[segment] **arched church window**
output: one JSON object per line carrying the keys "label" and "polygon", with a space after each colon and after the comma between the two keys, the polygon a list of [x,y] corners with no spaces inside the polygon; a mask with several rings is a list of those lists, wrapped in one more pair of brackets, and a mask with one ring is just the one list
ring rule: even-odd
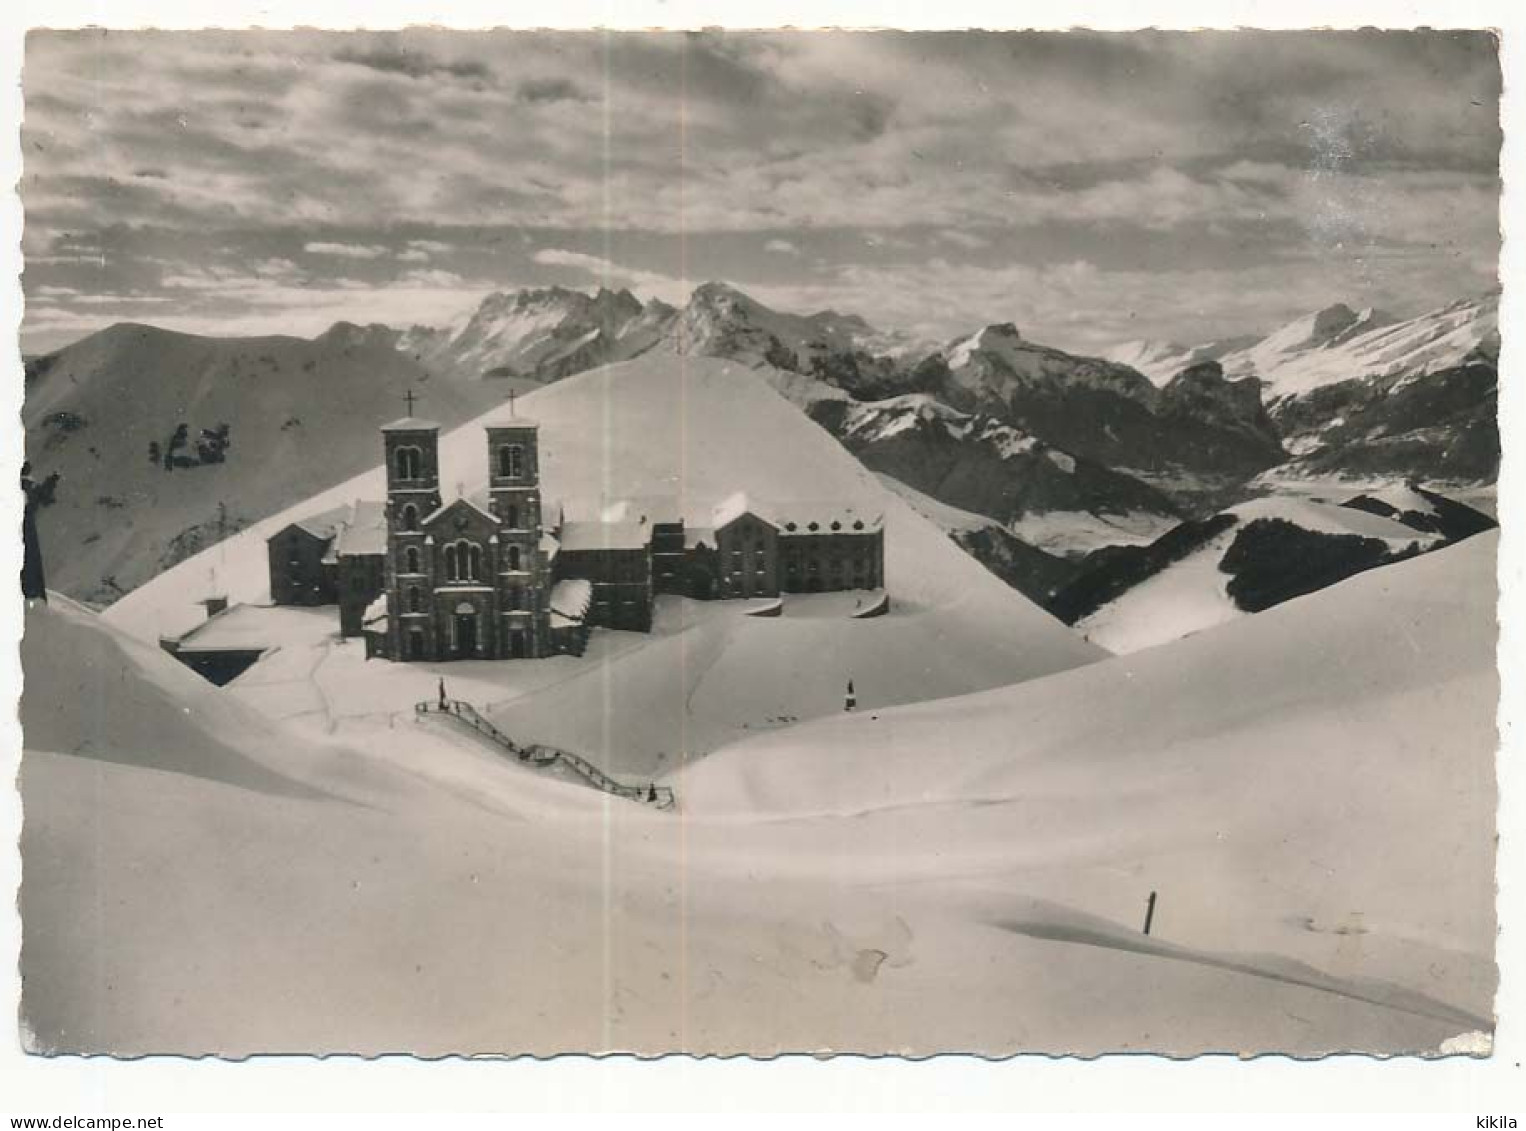
{"label": "arched church window", "polygon": [[515,504],[510,504],[507,509],[506,524],[510,529],[520,529],[519,514],[519,507]]}
{"label": "arched church window", "polygon": [[401,523],[402,530],[412,531],[418,529],[418,512],[416,507],[412,504],[407,504],[402,508]]}
{"label": "arched church window", "polygon": [[406,572],[411,573],[416,573],[420,572],[420,558],[418,549],[415,547],[408,547],[405,552]]}
{"label": "arched church window", "polygon": [[507,478],[520,478],[524,473],[524,448],[520,445],[503,445],[498,449],[499,465],[499,476]]}
{"label": "arched church window", "polygon": [[522,561],[521,548],[516,545],[511,545],[508,549],[508,570],[517,571],[522,568]]}
{"label": "arched church window", "polygon": [[421,477],[422,459],[422,454],[420,449],[416,447],[401,447],[396,450],[396,474],[399,479],[417,479]]}
{"label": "arched church window", "polygon": [[408,611],[414,613],[422,611],[422,596],[419,588],[415,586],[408,589]]}
{"label": "arched church window", "polygon": [[444,552],[446,578],[452,581],[481,580],[481,547],[464,539],[446,546]]}

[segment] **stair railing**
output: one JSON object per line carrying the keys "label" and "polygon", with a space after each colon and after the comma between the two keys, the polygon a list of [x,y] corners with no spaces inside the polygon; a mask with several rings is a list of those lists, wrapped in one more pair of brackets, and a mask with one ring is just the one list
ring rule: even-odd
{"label": "stair railing", "polygon": [[671,787],[655,785],[633,785],[621,783],[584,758],[572,752],[542,744],[521,747],[484,717],[469,702],[453,699],[419,701],[415,707],[416,714],[422,717],[441,715],[466,725],[512,753],[521,761],[527,761],[543,767],[558,762],[564,763],[592,786],[611,795],[651,805],[659,809],[672,809],[677,801]]}

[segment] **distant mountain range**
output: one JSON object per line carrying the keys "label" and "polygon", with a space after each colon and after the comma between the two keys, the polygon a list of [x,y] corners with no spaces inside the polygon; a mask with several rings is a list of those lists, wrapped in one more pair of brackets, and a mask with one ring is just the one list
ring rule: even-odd
{"label": "distant mountain range", "polygon": [[[218,339],[119,325],[28,363],[27,449],[41,474],[62,473],[59,502],[45,519],[71,547],[49,582],[81,598],[104,604],[227,530],[262,517],[299,492],[339,481],[367,465],[377,424],[400,413],[403,389],[420,391],[425,412],[447,426],[465,420],[507,393],[660,349],[752,366],[871,468],[960,513],[980,514],[996,526],[982,536],[955,535],[1011,582],[1029,561],[1024,591],[1048,591],[1100,546],[1148,544],[1184,519],[1211,513],[1284,480],[1492,482],[1497,472],[1497,297],[1466,300],[1405,321],[1336,304],[1267,334],[1192,347],[1136,341],[1092,358],[1031,342],[1012,324],[993,324],[941,345],[881,330],[855,314],[779,312],[724,283],[705,283],[682,308],[605,288],[591,294],[558,287],[492,294],[458,323],[442,327],[337,324],[318,338]],[[193,461],[199,433],[229,423],[226,457],[216,466]],[[1012,548],[1018,539],[1063,567]]]}
{"label": "distant mountain range", "polygon": [[1352,478],[1416,478],[1457,483],[1492,482],[1498,471],[1497,393],[1499,348],[1498,293],[1456,301],[1416,317],[1401,320],[1372,309],[1356,311],[1340,303],[1293,321],[1263,337],[1189,346],[1133,341],[1110,351],[1109,357],[1137,367],[1156,383],[1167,382],[1182,365],[1215,364],[1226,377],[1261,381],[1261,396],[1290,459],[1268,473],[1273,478],[1297,479]]}

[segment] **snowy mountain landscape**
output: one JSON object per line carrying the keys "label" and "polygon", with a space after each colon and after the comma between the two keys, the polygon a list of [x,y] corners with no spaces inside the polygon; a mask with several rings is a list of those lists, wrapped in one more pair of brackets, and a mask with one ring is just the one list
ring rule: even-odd
{"label": "snowy mountain landscape", "polygon": [[[20,1045],[38,1056],[889,1054],[1488,1056],[1497,1024],[1496,804],[1499,512],[1498,45],[1488,33],[470,32],[418,27],[400,32],[33,33],[27,40],[23,354]],[[1351,124],[1316,112],[1358,98]]]}
{"label": "snowy mountain landscape", "polygon": [[[1354,494],[1370,483],[1431,482],[1451,491],[1489,488],[1497,474],[1497,304],[1458,302],[1433,315],[1366,331],[1371,312],[1337,333],[1346,316],[1321,312],[1236,353],[1186,364],[1167,380],[1115,363],[1031,345],[1012,326],[994,326],[939,349],[875,329],[854,315],[782,315],[724,285],[707,283],[682,310],[623,291],[586,294],[560,288],[489,295],[455,330],[338,324],[315,339],[205,339],[138,326],[117,326],[31,363],[26,412],[30,456],[43,474],[59,473],[64,486],[46,520],[73,552],[52,583],[74,597],[102,607],[201,547],[272,513],[292,492],[285,475],[334,484],[365,467],[374,428],[393,410],[370,397],[415,388],[441,422],[458,423],[509,395],[649,352],[727,359],[754,368],[871,469],[953,508],[991,519],[999,534],[960,543],[1031,597],[1049,592],[1042,578],[1074,571],[1095,549],[1152,542],[1178,522],[1288,484]],[[225,464],[186,474],[149,457],[150,443],[167,442],[182,421],[197,429],[239,421]],[[128,429],[91,429],[124,394],[140,398],[147,418]],[[1013,540],[1072,566],[1012,571]],[[102,466],[113,468],[113,489],[92,495],[69,485],[89,482]],[[326,391],[320,407],[300,412],[304,384],[318,380]]]}
{"label": "snowy mountain landscape", "polygon": [[[841,1050],[1029,1047],[1035,1039],[1084,1052],[1148,1045],[1149,1003],[1133,986],[1220,1004],[1172,1033],[1176,1052],[1228,1047],[1428,1049],[1488,1023],[1490,885],[1443,884],[1449,903],[1371,902],[1371,870],[1394,865],[1385,846],[1433,790],[1476,779],[1492,748],[1492,726],[1436,738],[1458,707],[1492,696],[1492,538],[1375,571],[1289,606],[1148,655],[1109,659],[979,568],[745,366],[697,358],[681,380],[672,355],[656,354],[553,384],[521,401],[547,431],[547,480],[563,499],[599,494],[603,459],[619,451],[622,483],[694,490],[719,476],[782,496],[834,490],[887,509],[894,524],[885,584],[899,598],[892,616],[855,623],[825,594],[773,620],[691,601],[668,607],[654,633],[543,664],[380,665],[334,635],[320,609],[280,635],[280,647],[224,690],[210,687],[154,647],[212,583],[237,603],[264,602],[264,538],[280,514],[177,566],[98,616],[63,599],[32,613],[23,657],[39,688],[74,687],[88,701],[132,706],[132,726],[104,731],[44,690],[24,700],[29,852],[50,862],[23,889],[31,1031],[42,1048],[243,1052],[275,1046],[442,1051],[668,1047],[681,1014],[689,1047],[764,1052],[819,1043]],[[1403,761],[1407,783],[1353,824],[1298,810],[1327,839],[1297,852],[1343,863],[1313,897],[1235,902],[1266,867],[1297,877],[1261,851],[1298,800],[1276,801],[1244,774],[1272,749],[1316,752],[1320,716],[1336,702],[1360,739],[1326,775],[1323,807],[1352,806],[1379,765]],[[576,748],[612,771],[673,784],[683,818],[645,811],[504,761],[467,733],[412,717],[440,675],[511,734]],[[80,981],[86,942],[57,943],[91,891],[137,891],[109,912],[114,961]],[[231,925],[244,941],[185,981],[175,1017],[146,993]],[[1305,621],[1319,625],[1316,656],[1266,720],[1241,695],[1311,646]],[[1468,791],[1439,835],[1486,860],[1488,796]],[[598,932],[601,836],[619,841],[620,934]],[[241,986],[282,984],[263,1016],[225,1009],[223,962],[236,963]],[[579,435],[588,397],[608,398],[622,430],[607,442]],[[169,903],[203,890],[202,928],[165,937]],[[1349,527],[1397,541],[1439,538],[1353,508]],[[1078,1015],[1064,1006],[1074,984],[1111,986],[1106,1009]],[[119,799],[85,846],[70,831],[103,791]],[[256,879],[290,874],[297,843],[330,863],[296,885]],[[1148,889],[1164,893],[1158,930],[1141,944],[1133,920]],[[469,424],[449,435],[442,458],[465,466],[481,434]],[[291,508],[294,514],[366,492],[374,473]],[[791,1002],[769,1044],[758,1043],[752,1010],[777,1007]],[[429,907],[430,931],[394,932],[398,906]],[[366,936],[390,940],[372,963],[333,962]],[[888,1003],[923,994],[927,978],[939,982],[938,1006],[903,1014]],[[281,973],[299,931],[313,957],[295,984]],[[454,975],[498,955],[489,996]],[[769,957],[759,965],[745,925],[765,906]],[[798,455],[781,470],[747,436],[767,436]],[[1384,638],[1406,630],[1433,640],[1424,660]],[[1128,770],[1098,791],[1092,766],[1117,764],[1126,740]],[[1036,1002],[1025,968],[1065,968]],[[1190,702],[1202,709],[1141,715],[1130,702]],[[842,720],[839,684],[852,674],[861,710]],[[976,972],[994,963],[1012,974],[999,995]],[[554,929],[527,933],[516,926],[528,909]],[[1170,720],[1192,718],[1196,746],[1185,746]],[[1131,836],[1105,835],[1126,803]],[[687,936],[685,966],[673,966],[673,931]],[[1259,816],[1250,824],[1232,814],[1241,793]],[[810,863],[825,851],[835,862],[828,876]],[[556,841],[553,867],[533,847]],[[159,877],[150,889],[117,869]],[[1414,869],[1437,866],[1418,846]]]}

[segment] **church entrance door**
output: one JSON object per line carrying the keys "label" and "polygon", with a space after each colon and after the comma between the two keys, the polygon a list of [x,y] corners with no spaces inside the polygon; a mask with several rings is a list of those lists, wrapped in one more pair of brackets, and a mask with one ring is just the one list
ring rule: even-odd
{"label": "church entrance door", "polygon": [[454,617],[455,625],[456,653],[460,657],[467,658],[477,655],[477,617],[475,612],[457,612]]}
{"label": "church entrance door", "polygon": [[512,658],[525,658],[527,654],[526,633],[519,629],[512,629],[509,634],[510,654]]}

